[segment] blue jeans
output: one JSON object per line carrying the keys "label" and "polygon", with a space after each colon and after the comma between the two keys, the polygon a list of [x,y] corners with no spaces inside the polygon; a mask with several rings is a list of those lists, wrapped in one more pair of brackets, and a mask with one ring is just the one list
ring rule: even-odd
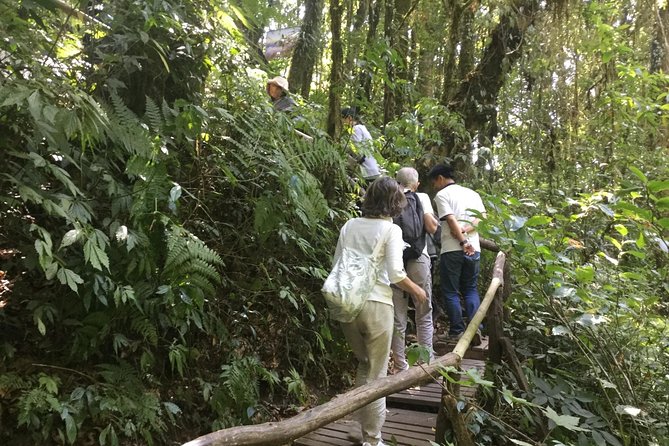
{"label": "blue jeans", "polygon": [[466,327],[463,319],[460,295],[462,295],[465,305],[466,316],[471,319],[479,307],[480,299],[477,287],[480,268],[480,252],[476,252],[473,256],[468,256],[462,251],[452,251],[441,254],[440,269],[440,274],[442,297],[442,304],[449,316],[449,335],[456,335],[462,333]]}

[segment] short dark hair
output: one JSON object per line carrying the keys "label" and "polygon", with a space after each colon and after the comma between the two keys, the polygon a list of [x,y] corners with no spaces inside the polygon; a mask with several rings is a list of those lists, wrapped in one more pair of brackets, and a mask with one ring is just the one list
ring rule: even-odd
{"label": "short dark hair", "polygon": [[455,180],[454,169],[450,165],[446,164],[438,164],[431,169],[428,174],[428,179],[433,180],[440,176],[446,178]]}
{"label": "short dark hair", "polygon": [[342,118],[352,117],[355,121],[359,119],[358,115],[358,111],[356,107],[347,107],[341,110],[341,114]]}
{"label": "short dark hair", "polygon": [[395,217],[399,215],[407,203],[402,187],[395,179],[388,177],[379,177],[368,187],[364,199],[362,206],[362,215],[366,217]]}

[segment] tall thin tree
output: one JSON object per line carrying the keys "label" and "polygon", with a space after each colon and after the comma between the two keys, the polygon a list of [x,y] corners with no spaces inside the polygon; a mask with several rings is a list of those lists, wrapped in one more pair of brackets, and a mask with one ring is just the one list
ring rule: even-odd
{"label": "tall thin tree", "polygon": [[292,91],[298,92],[306,99],[309,95],[314,69],[319,54],[321,30],[322,13],[324,6],[324,0],[306,0],[305,5],[305,13],[298,41],[292,57],[288,78]]}

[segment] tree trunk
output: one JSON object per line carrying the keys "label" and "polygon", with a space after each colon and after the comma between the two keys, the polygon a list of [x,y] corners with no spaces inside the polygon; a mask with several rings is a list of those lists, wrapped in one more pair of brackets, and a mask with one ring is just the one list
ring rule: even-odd
{"label": "tree trunk", "polygon": [[[484,49],[480,61],[476,67],[460,85],[450,105],[463,115],[465,128],[473,139],[487,126],[491,126],[483,137],[491,139],[496,131],[496,109],[498,95],[508,74],[521,55],[524,35],[527,29],[534,19],[539,5],[535,0],[522,0],[501,17],[499,24],[494,29],[489,43]],[[451,159],[456,170],[466,175],[471,167],[471,146],[467,143],[456,144],[457,137],[447,128],[444,136],[445,146],[444,154]]]}
{"label": "tree trunk", "polygon": [[319,54],[320,32],[323,8],[324,4],[324,0],[306,0],[305,7],[305,14],[298,41],[291,60],[291,64],[288,79],[291,90],[295,92],[299,92],[304,98],[308,98],[315,65]]}
{"label": "tree trunk", "polygon": [[344,72],[350,79],[354,79],[356,70],[355,67],[355,59],[360,57],[359,52],[362,45],[363,36],[362,29],[368,14],[370,4],[370,0],[360,0],[353,22],[352,30],[350,34],[349,43],[347,50],[346,60]]}
{"label": "tree trunk", "polygon": [[412,4],[411,0],[395,0],[395,24],[393,27],[393,32],[397,37],[395,41],[394,48],[397,52],[399,61],[396,68],[396,82],[394,88],[394,105],[393,118],[400,116],[403,111],[406,98],[406,90],[409,77],[409,50],[410,46],[409,23],[409,16],[412,11]]}
{"label": "tree trunk", "polygon": [[459,35],[460,21],[462,14],[462,7],[454,1],[451,8],[451,19],[449,29],[449,38],[444,48],[443,83],[441,101],[442,105],[448,106],[453,96],[456,83],[454,79],[454,75],[456,63],[456,49],[459,42]]}
{"label": "tree trunk", "polygon": [[[384,126],[393,119],[394,115],[395,101],[395,65],[391,59],[389,54],[384,55],[385,61],[386,74],[387,78],[384,84],[383,117],[383,122]],[[393,48],[395,40],[394,31],[394,19],[395,15],[396,1],[403,1],[401,0],[386,0],[384,22],[384,35],[389,48]]]}
{"label": "tree trunk", "polygon": [[653,72],[663,71],[665,74],[669,74],[669,5],[665,1],[664,7],[656,9],[656,17],[655,34],[651,43],[651,56],[650,71]]}
{"label": "tree trunk", "polygon": [[328,133],[332,138],[337,139],[341,132],[341,120],[340,116],[341,104],[342,71],[343,57],[343,50],[341,38],[341,21],[343,8],[340,0],[331,0],[329,9],[332,39],[331,54],[332,63],[331,67],[329,91],[329,108],[327,128]]}
{"label": "tree trunk", "polygon": [[[373,7],[370,7],[369,12],[369,26],[366,38],[366,47],[370,47],[376,38],[376,34],[382,8],[384,4],[384,0],[375,0]],[[365,68],[360,71],[359,82],[360,88],[356,98],[359,102],[371,101],[372,85],[372,76],[368,68]]]}

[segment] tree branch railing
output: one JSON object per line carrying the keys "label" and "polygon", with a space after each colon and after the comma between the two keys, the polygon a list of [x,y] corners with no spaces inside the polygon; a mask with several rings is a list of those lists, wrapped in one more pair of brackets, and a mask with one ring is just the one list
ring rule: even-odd
{"label": "tree branch railing", "polygon": [[291,418],[277,422],[270,422],[254,425],[233,427],[216,431],[202,436],[186,443],[182,446],[252,446],[286,444],[332,422],[336,421],[378,399],[407,389],[414,386],[423,385],[441,376],[440,369],[450,366],[458,366],[494,299],[500,286],[504,284],[504,270],[506,255],[499,251],[496,258],[491,282],[478,310],[468,325],[453,351],[435,359],[430,364],[411,368],[407,371],[383,378],[351,390],[334,398],[326,403],[305,411]]}

